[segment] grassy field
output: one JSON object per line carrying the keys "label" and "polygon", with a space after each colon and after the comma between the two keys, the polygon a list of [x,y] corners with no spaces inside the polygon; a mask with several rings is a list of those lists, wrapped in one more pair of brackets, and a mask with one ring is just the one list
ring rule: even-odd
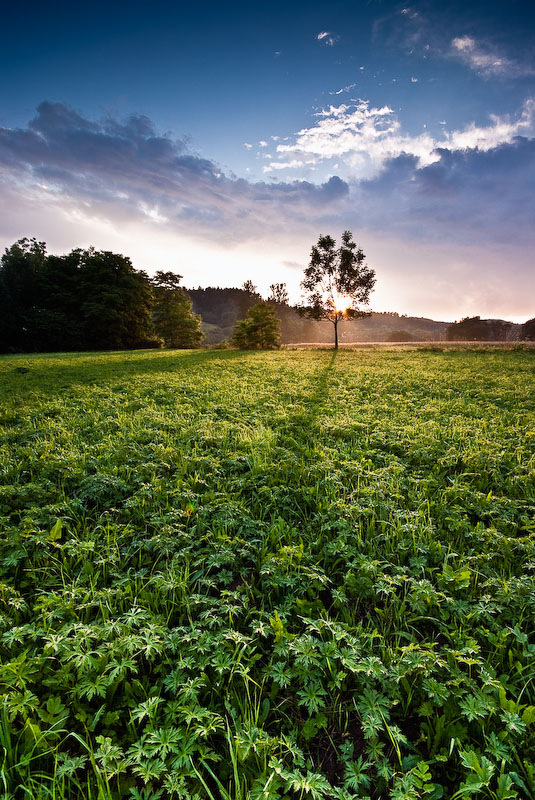
{"label": "grassy field", "polygon": [[107,798],[219,800],[390,798],[400,800],[535,798],[535,352],[439,349],[424,350],[313,351],[260,353],[172,351],[0,358],[0,469],[0,647],[0,790],[5,798]]}

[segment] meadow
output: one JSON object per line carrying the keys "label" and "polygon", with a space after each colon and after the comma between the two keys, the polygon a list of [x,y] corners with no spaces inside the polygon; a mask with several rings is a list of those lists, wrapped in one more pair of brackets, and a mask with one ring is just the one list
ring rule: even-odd
{"label": "meadow", "polygon": [[407,800],[535,798],[535,352],[520,348],[502,351],[437,348],[280,352],[171,351],[0,357],[0,758],[0,791],[8,799],[259,800],[377,799]]}

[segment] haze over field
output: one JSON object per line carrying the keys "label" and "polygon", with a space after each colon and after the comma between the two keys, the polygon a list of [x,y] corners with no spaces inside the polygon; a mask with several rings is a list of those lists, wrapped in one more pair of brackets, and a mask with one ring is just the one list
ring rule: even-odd
{"label": "haze over field", "polygon": [[0,246],[8,246],[23,235],[45,240],[53,253],[90,245],[128,254],[137,269],[173,269],[184,276],[184,285],[238,286],[250,277],[263,293],[274,280],[286,282],[294,301],[311,246],[321,232],[336,236],[350,228],[378,276],[372,308],[448,320],[471,314],[522,321],[533,316],[535,220],[533,210],[535,131],[534,3],[524,0],[493,2],[336,3],[308,2],[259,4],[173,4],[157,0],[149,5],[135,1],[113,5],[97,2],[78,8],[58,1],[30,9],[14,5],[4,12],[0,128],[0,188],[4,209],[0,222]]}

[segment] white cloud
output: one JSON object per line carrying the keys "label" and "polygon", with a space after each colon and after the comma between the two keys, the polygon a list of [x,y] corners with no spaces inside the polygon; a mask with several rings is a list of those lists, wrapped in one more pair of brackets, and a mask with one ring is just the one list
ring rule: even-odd
{"label": "white cloud", "polygon": [[326,45],[331,47],[339,41],[339,37],[335,34],[327,31],[323,31],[317,34],[316,39]]}
{"label": "white cloud", "polygon": [[320,118],[314,126],[298,131],[292,144],[281,144],[277,146],[278,161],[272,161],[267,169],[280,169],[314,163],[319,164],[330,159],[342,159],[348,176],[357,179],[368,179],[379,173],[387,161],[402,155],[410,155],[416,158],[419,167],[424,167],[441,160],[440,150],[459,151],[472,150],[487,151],[507,143],[511,143],[516,136],[534,137],[535,100],[527,100],[520,114],[515,119],[490,115],[490,125],[478,126],[473,123],[461,130],[443,133],[439,139],[427,132],[417,135],[405,134],[393,109],[387,106],[379,108],[371,107],[367,101],[360,100],[356,105],[343,104],[319,111],[316,115]]}
{"label": "white cloud", "polygon": [[332,91],[328,93],[331,95],[338,95],[349,92],[350,91],[358,85],[354,83],[349,85],[348,85],[336,91]]}
{"label": "white cloud", "polygon": [[258,146],[263,148],[268,146],[268,145],[267,141],[263,140],[260,140],[258,144]]}
{"label": "white cloud", "polygon": [[466,35],[453,38],[451,42],[451,55],[456,57],[483,77],[501,76],[506,77],[516,77],[535,74],[531,66],[523,65],[518,62],[504,56],[487,44],[478,42],[472,37]]}
{"label": "white cloud", "polygon": [[314,114],[314,116],[325,117],[338,117],[343,116],[350,107],[350,106],[343,104],[339,106],[335,106],[331,105],[328,109],[322,109]]}
{"label": "white cloud", "polygon": [[284,162],[272,162],[268,165],[264,166],[263,171],[265,174],[273,170],[291,169],[303,167],[307,163],[311,164],[315,163],[314,160],[307,162],[300,160],[295,159],[290,161]]}
{"label": "white cloud", "polygon": [[463,130],[447,134],[443,142],[437,142],[437,147],[444,147],[452,151],[477,149],[485,152],[505,144],[511,143],[516,136],[524,136],[531,139],[535,138],[535,99],[527,100],[520,115],[513,121],[508,117],[501,118],[497,115],[490,115],[492,124],[486,127],[477,126],[473,123]]}
{"label": "white cloud", "polygon": [[419,81],[420,80],[416,77],[411,77],[411,83],[418,83]]}
{"label": "white cloud", "polygon": [[[132,256],[136,267],[150,270],[163,263],[185,275],[185,285],[239,285],[250,276],[264,290],[274,279],[285,280],[297,299],[301,270],[319,231],[354,230],[379,277],[373,307],[437,316],[473,313],[485,316],[533,315],[530,305],[534,293],[532,199],[535,189],[534,101],[529,101],[514,119],[494,117],[486,125],[430,136],[412,137],[404,133],[394,111],[387,106],[378,109],[362,102],[318,116],[313,127],[293,136],[293,150],[301,136],[311,152],[299,155],[280,151],[273,170],[289,169],[294,159],[308,169],[325,156],[320,145],[341,155],[328,162],[329,173],[354,159],[354,175],[365,175],[357,169],[359,157],[376,180],[346,183],[335,175],[319,186],[303,180],[253,182],[222,174],[216,163],[194,156],[184,141],[158,135],[145,117],[93,122],[60,105],[43,104],[34,120],[22,129],[0,128],[0,194],[5,201],[0,221],[0,245],[8,246],[24,234],[48,241],[51,253],[92,245]],[[506,281],[502,264],[509,264]],[[462,306],[469,294],[473,304]],[[395,157],[420,152],[423,156]]]}

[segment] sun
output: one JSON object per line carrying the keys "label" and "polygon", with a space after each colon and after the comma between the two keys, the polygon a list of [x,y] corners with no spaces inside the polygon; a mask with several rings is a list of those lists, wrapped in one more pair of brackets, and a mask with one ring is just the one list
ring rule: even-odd
{"label": "sun", "polygon": [[345,295],[336,294],[334,298],[334,306],[337,313],[345,313],[352,303],[352,300],[349,296]]}

